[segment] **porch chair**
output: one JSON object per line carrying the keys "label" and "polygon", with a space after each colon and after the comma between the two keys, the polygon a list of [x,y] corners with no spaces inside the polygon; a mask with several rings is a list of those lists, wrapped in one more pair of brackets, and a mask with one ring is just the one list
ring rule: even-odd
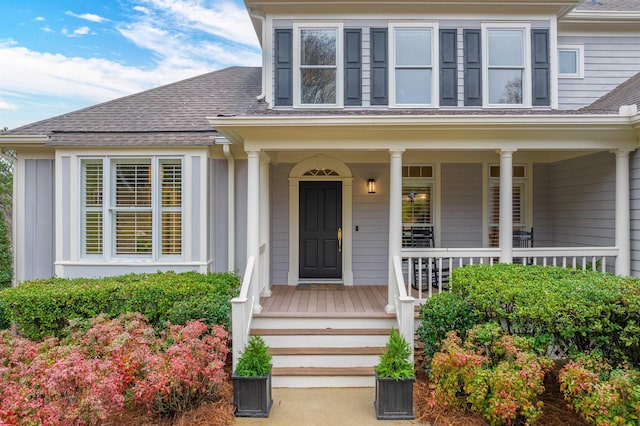
{"label": "porch chair", "polygon": [[[435,246],[434,231],[432,227],[412,227],[410,230],[409,246],[417,248],[434,248]],[[433,287],[438,288],[439,273],[437,266],[437,259],[433,258],[434,259],[429,258],[422,262],[422,277],[427,277]],[[419,265],[418,261],[414,259],[413,266],[413,282],[412,287],[415,289],[419,289],[418,280],[420,276]],[[442,271],[442,283],[444,289],[447,284],[448,286],[449,278],[449,268],[443,266]],[[432,266],[431,277],[428,276],[428,268],[430,259],[433,261]]]}
{"label": "porch chair", "polygon": [[[513,231],[513,248],[530,248],[534,247],[534,232],[533,227],[529,231],[521,229]],[[523,258],[514,259],[514,263],[518,263],[519,264],[523,263]],[[526,264],[533,264],[533,258],[526,259]]]}

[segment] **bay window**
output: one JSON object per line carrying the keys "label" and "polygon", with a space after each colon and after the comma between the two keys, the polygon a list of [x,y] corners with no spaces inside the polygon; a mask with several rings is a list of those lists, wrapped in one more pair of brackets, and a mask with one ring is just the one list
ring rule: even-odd
{"label": "bay window", "polygon": [[108,157],[103,159],[86,159],[81,161],[82,179],[82,230],[82,256],[87,257],[128,258],[156,259],[169,256],[175,257],[182,255],[182,160],[156,157],[140,158],[118,158]]}
{"label": "bay window", "polygon": [[437,70],[435,58],[437,58],[437,29],[433,26],[409,26],[394,24],[391,28],[391,40],[390,45],[392,52],[391,93],[393,106],[418,107],[437,106]]}

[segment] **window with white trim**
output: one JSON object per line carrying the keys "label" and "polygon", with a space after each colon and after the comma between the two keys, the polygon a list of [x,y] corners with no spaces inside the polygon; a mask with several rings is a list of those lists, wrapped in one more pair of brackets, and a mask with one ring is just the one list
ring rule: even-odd
{"label": "window with white trim", "polygon": [[530,31],[529,26],[521,27],[483,24],[484,87],[485,95],[485,106],[530,106],[530,82],[531,78],[530,59]]}
{"label": "window with white trim", "polygon": [[342,38],[342,26],[333,24],[329,25],[321,25],[305,26],[294,24],[295,41],[294,46],[294,56],[296,67],[294,78],[294,85],[296,106],[340,107],[343,103],[342,85]]}
{"label": "window with white trim", "polygon": [[437,41],[437,29],[435,25],[430,26],[390,24],[391,37],[390,44],[392,65],[390,90],[392,106],[413,107],[437,106],[438,102],[437,65],[438,50]]}
{"label": "window with white trim", "polygon": [[[489,165],[489,200],[488,204],[489,212],[489,247],[499,247],[500,190],[500,165]],[[526,186],[527,182],[526,165],[513,165],[512,202],[513,226],[513,230],[522,230],[526,229],[526,215],[525,202]]]}
{"label": "window with white trim", "polygon": [[584,78],[584,53],[583,55],[584,46],[580,45],[560,45],[558,48],[558,76],[561,78]]}
{"label": "window with white trim", "polygon": [[412,230],[428,228],[432,229],[434,225],[433,208],[434,171],[432,165],[408,165],[402,167],[402,211],[403,233],[403,246],[411,246],[410,242]]}
{"label": "window with white trim", "polygon": [[120,158],[109,157],[102,159],[81,159],[82,188],[81,199],[82,213],[81,228],[83,257],[132,258],[156,259],[170,257],[180,257],[182,253],[182,221],[183,215],[182,192],[183,169],[181,159],[156,157],[138,158]]}

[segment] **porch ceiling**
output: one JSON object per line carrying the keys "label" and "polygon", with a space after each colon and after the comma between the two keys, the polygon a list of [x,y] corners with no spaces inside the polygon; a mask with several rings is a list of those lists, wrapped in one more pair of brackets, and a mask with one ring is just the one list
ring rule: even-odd
{"label": "porch ceiling", "polygon": [[491,115],[457,116],[309,116],[209,117],[210,123],[233,142],[244,145],[245,150],[378,150],[401,149],[441,150],[485,150],[508,149],[543,151],[568,150],[606,150],[625,149],[634,150],[638,147],[639,133],[633,118],[625,116],[580,114],[574,115],[495,116]]}

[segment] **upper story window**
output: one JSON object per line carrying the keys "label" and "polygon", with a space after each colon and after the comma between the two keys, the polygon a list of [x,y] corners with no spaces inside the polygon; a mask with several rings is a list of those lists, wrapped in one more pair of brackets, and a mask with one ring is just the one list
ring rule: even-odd
{"label": "upper story window", "polygon": [[583,78],[584,58],[583,49],[585,48],[581,45],[560,45],[558,48],[558,76],[561,78]]}
{"label": "upper story window", "polygon": [[528,25],[498,24],[483,24],[482,27],[484,35],[483,39],[484,73],[484,95],[485,107],[520,106],[527,107],[531,106],[530,87],[531,76],[530,53],[530,29]]}
{"label": "upper story window", "polygon": [[169,257],[179,257],[182,253],[182,218],[183,214],[182,193],[182,163],[180,159],[151,157],[130,159],[112,158],[108,157],[103,159],[82,159],[82,194],[81,198],[82,214],[81,228],[82,242],[82,253],[84,257],[102,257],[106,254],[110,258],[155,259]]}
{"label": "upper story window", "polygon": [[402,107],[436,107],[438,102],[438,78],[436,57],[438,57],[438,33],[436,25],[392,24],[390,28],[390,43],[392,66],[390,83],[391,106]]}
{"label": "upper story window", "polygon": [[315,24],[311,26],[296,24],[294,28],[294,59],[296,68],[294,74],[294,94],[295,106],[320,107],[339,107],[343,106],[342,81],[342,26],[337,24],[329,24],[325,25]]}

